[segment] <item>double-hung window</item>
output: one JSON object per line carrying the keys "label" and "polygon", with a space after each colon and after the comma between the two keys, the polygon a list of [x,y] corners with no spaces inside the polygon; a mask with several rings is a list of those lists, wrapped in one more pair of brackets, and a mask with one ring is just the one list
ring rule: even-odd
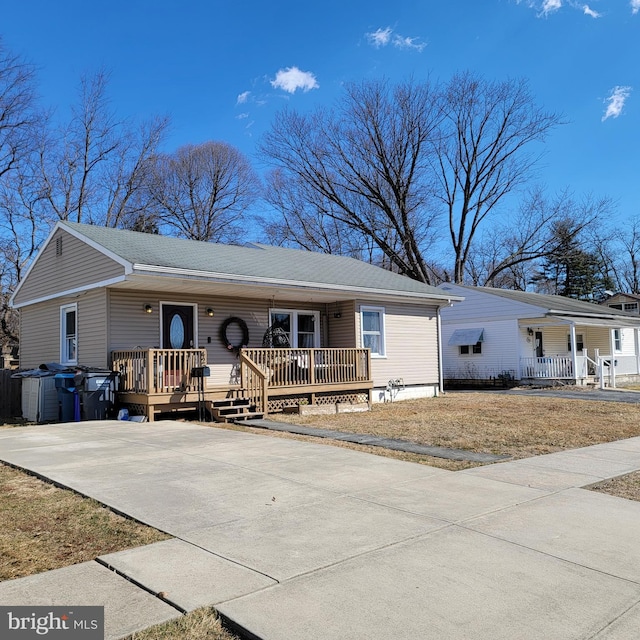
{"label": "double-hung window", "polygon": [[386,356],[384,323],[385,309],[381,307],[360,306],[361,320],[361,343],[364,348],[370,348],[372,357],[382,357]]}
{"label": "double-hung window", "polygon": [[618,352],[622,351],[622,340],[621,329],[614,329],[613,331],[613,335],[614,349],[617,353]]}
{"label": "double-hung window", "polygon": [[270,325],[283,331],[286,335],[290,345],[293,348],[318,348],[320,345],[320,327],[319,312],[315,311],[304,311],[292,310],[270,309]]}
{"label": "double-hung window", "polygon": [[65,305],[60,308],[60,360],[61,364],[69,365],[78,363],[78,356],[77,351],[78,347],[77,340],[77,330],[78,326],[77,317],[77,303]]}

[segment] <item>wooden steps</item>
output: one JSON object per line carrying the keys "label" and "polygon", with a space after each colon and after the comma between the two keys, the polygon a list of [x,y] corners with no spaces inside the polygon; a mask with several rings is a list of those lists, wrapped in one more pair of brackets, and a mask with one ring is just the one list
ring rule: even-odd
{"label": "wooden steps", "polygon": [[252,406],[249,399],[242,397],[236,397],[223,400],[213,401],[210,408],[213,419],[218,422],[233,422],[251,419],[260,419],[264,417],[264,413],[255,411],[255,406]]}

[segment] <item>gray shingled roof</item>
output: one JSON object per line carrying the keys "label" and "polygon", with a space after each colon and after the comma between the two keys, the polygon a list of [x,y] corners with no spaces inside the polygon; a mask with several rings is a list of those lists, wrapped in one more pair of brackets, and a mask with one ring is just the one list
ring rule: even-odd
{"label": "gray shingled roof", "polygon": [[65,222],[61,225],[79,234],[133,265],[185,270],[202,274],[209,274],[272,279],[287,283],[307,283],[340,288],[369,289],[373,291],[391,291],[441,299],[457,298],[436,288],[352,258],[293,249],[254,244],[244,246],[217,244],[69,222]]}
{"label": "gray shingled roof", "polygon": [[621,316],[629,319],[631,314],[618,310],[596,304],[559,296],[542,294],[512,290],[499,289],[487,287],[463,287],[462,288],[476,289],[491,294],[522,303],[534,305],[548,310],[557,314],[574,314],[594,316]]}

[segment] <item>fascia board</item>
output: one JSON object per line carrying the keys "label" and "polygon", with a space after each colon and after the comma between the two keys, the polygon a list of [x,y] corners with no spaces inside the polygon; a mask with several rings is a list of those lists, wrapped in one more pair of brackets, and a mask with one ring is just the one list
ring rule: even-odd
{"label": "fascia board", "polygon": [[16,309],[20,309],[26,306],[48,301],[68,296],[76,295],[83,292],[103,287],[106,287],[126,280],[126,276],[119,276],[111,279],[89,284],[79,287],[55,293],[47,296],[43,296],[39,298],[32,299],[16,305],[11,305]]}

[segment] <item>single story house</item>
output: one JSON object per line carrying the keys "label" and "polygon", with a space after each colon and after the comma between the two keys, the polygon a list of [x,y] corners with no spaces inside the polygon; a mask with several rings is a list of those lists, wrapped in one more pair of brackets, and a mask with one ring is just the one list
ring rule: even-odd
{"label": "single story house", "polygon": [[618,292],[613,294],[606,299],[601,304],[611,308],[621,310],[634,315],[640,315],[640,295],[636,294]]}
{"label": "single story house", "polygon": [[464,296],[464,301],[442,311],[443,364],[445,381],[521,381],[531,383],[551,383],[555,381],[582,385],[595,383],[615,385],[622,380],[636,381],[640,372],[640,318],[617,309],[558,296],[482,287],[474,287],[443,283],[439,288],[452,295]]}
{"label": "single story house", "polygon": [[29,369],[47,362],[107,369],[119,372],[118,402],[152,419],[155,413],[231,397],[247,398],[260,412],[273,412],[295,405],[384,400],[391,394],[399,398],[437,395],[442,385],[439,309],[461,299],[457,296],[352,258],[257,244],[222,245],[68,222],[58,222],[12,296],[12,304],[20,310],[20,367]]}

